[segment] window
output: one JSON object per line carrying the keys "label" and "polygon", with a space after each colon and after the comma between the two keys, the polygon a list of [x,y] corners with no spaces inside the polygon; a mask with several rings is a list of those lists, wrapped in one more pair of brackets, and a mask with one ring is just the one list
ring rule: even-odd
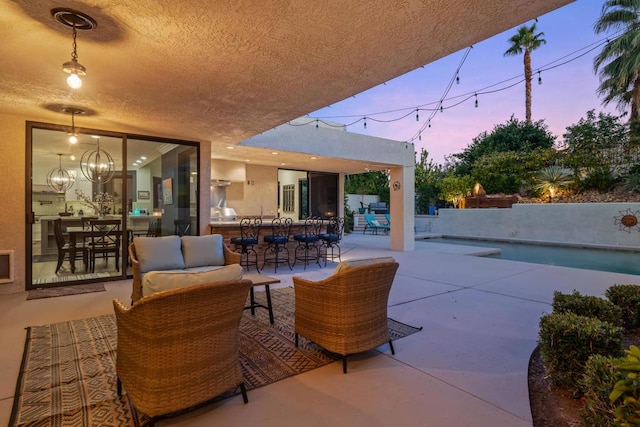
{"label": "window", "polygon": [[294,212],[295,208],[295,184],[283,185],[283,212]]}

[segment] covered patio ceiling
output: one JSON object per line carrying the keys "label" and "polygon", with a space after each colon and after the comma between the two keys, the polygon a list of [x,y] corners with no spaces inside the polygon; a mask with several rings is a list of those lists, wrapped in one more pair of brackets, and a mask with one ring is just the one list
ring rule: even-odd
{"label": "covered patio ceiling", "polygon": [[[322,1],[288,0],[269,1],[241,0],[220,1],[124,0],[51,1],[41,0],[0,0],[0,55],[3,65],[0,87],[0,112],[33,120],[70,125],[70,117],[60,112],[62,106],[84,107],[89,113],[76,119],[76,126],[190,140],[212,142],[212,154],[243,161],[247,158],[258,164],[272,164],[271,150],[246,148],[231,150],[226,148],[298,117],[361,92],[571,2],[567,0],[421,0]],[[78,31],[78,61],[88,69],[81,90],[68,89],[60,66],[71,58],[72,44],[71,29],[54,20],[50,12],[53,7],[71,8],[92,16],[99,25],[92,31]],[[294,168],[307,168],[309,155],[291,152],[283,162]],[[341,165],[346,172],[354,169],[351,160]]]}

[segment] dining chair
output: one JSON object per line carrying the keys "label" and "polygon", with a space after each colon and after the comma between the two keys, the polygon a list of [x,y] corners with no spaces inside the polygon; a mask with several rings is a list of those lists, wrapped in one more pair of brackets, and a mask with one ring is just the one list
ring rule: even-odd
{"label": "dining chair", "polygon": [[174,220],[174,234],[179,236],[190,235],[191,233],[191,220],[189,219],[178,219]]}
{"label": "dining chair", "polygon": [[[254,248],[259,242],[260,231],[262,224],[262,219],[258,217],[246,217],[241,219],[240,224],[240,236],[232,237],[229,242],[235,246],[235,250],[241,252],[241,259],[240,264],[247,270],[253,265],[259,273],[260,271],[258,264],[258,254]],[[251,260],[251,255],[253,255],[253,260]]]}
{"label": "dining chair", "polygon": [[[57,274],[63,263],[66,255],[71,256],[70,244],[65,240],[60,217],[59,219],[54,220],[54,233],[57,249],[57,265],[55,269],[55,274]],[[87,247],[82,243],[77,243],[75,254],[76,260],[81,254],[86,272],[87,271],[88,265],[88,256]]]}
{"label": "dining chair", "polygon": [[116,271],[120,271],[119,266],[121,242],[121,221],[117,219],[114,220],[91,220],[89,223],[91,230],[90,237],[90,241],[88,245],[89,265],[91,273],[95,273],[95,263],[97,255],[101,255],[105,261],[105,266],[110,255],[115,258],[115,263]]}
{"label": "dining chair", "polygon": [[274,265],[274,272],[277,273],[278,264],[287,264],[291,270],[292,268],[289,259],[289,251],[286,245],[289,241],[290,230],[292,225],[292,218],[273,218],[271,225],[271,234],[264,236],[263,241],[268,244],[264,251],[263,258],[263,263],[262,270],[268,262],[269,263]]}
{"label": "dining chair", "polygon": [[320,233],[323,221],[321,217],[310,217],[305,220],[304,229],[304,233],[294,235],[294,239],[298,244],[295,249],[295,254],[294,267],[297,261],[303,261],[305,270],[310,261],[313,261],[320,266],[320,250],[318,246]]}

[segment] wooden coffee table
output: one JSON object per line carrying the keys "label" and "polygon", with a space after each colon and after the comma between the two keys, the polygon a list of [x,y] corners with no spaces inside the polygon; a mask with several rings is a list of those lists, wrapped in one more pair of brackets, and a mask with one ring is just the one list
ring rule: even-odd
{"label": "wooden coffee table", "polygon": [[[243,274],[243,279],[250,280],[253,284],[251,289],[250,287],[250,305],[244,308],[251,310],[251,314],[255,316],[255,308],[263,308],[267,309],[269,314],[270,324],[274,324],[274,319],[271,299],[270,290],[270,284],[280,283],[282,280],[262,274],[254,273]],[[267,306],[263,305],[256,302],[254,298],[254,286],[265,286],[265,289],[267,301]]]}

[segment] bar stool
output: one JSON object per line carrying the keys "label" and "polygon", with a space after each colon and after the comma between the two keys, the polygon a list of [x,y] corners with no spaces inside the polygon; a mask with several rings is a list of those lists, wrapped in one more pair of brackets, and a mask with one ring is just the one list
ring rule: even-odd
{"label": "bar stool", "polygon": [[[324,253],[325,267],[326,267],[328,257],[333,260],[337,259],[341,262],[341,250],[339,244],[344,232],[344,218],[340,217],[331,217],[327,226],[326,233],[320,233],[319,237],[322,242],[322,245],[324,249]],[[337,250],[337,254],[333,253],[336,248]],[[329,250],[331,250],[331,254],[329,256]]]}
{"label": "bar stool", "polygon": [[[319,217],[310,217],[305,220],[304,233],[294,235],[294,241],[298,241],[298,245],[295,249],[294,267],[297,260],[304,261],[304,270],[310,261],[315,261],[320,267],[320,251],[318,245],[319,239],[319,235],[322,225],[323,220]],[[311,253],[315,250],[315,254]]]}
{"label": "bar stool", "polygon": [[[258,259],[257,253],[253,247],[259,243],[259,237],[262,220],[261,218],[241,218],[240,227],[241,236],[231,238],[230,242],[235,245],[236,252],[240,249],[242,256],[240,263],[247,271],[251,265],[254,265],[259,274]],[[254,260],[249,259],[252,253]]]}
{"label": "bar stool", "polygon": [[[291,218],[276,218],[272,220],[271,227],[271,234],[264,236],[263,241],[268,244],[264,251],[262,269],[264,269],[266,263],[274,264],[275,268],[274,272],[277,273],[278,265],[287,263],[291,271],[292,268],[289,259],[289,252],[286,245],[289,241],[289,237],[292,220]],[[284,254],[281,258],[280,254]]]}

